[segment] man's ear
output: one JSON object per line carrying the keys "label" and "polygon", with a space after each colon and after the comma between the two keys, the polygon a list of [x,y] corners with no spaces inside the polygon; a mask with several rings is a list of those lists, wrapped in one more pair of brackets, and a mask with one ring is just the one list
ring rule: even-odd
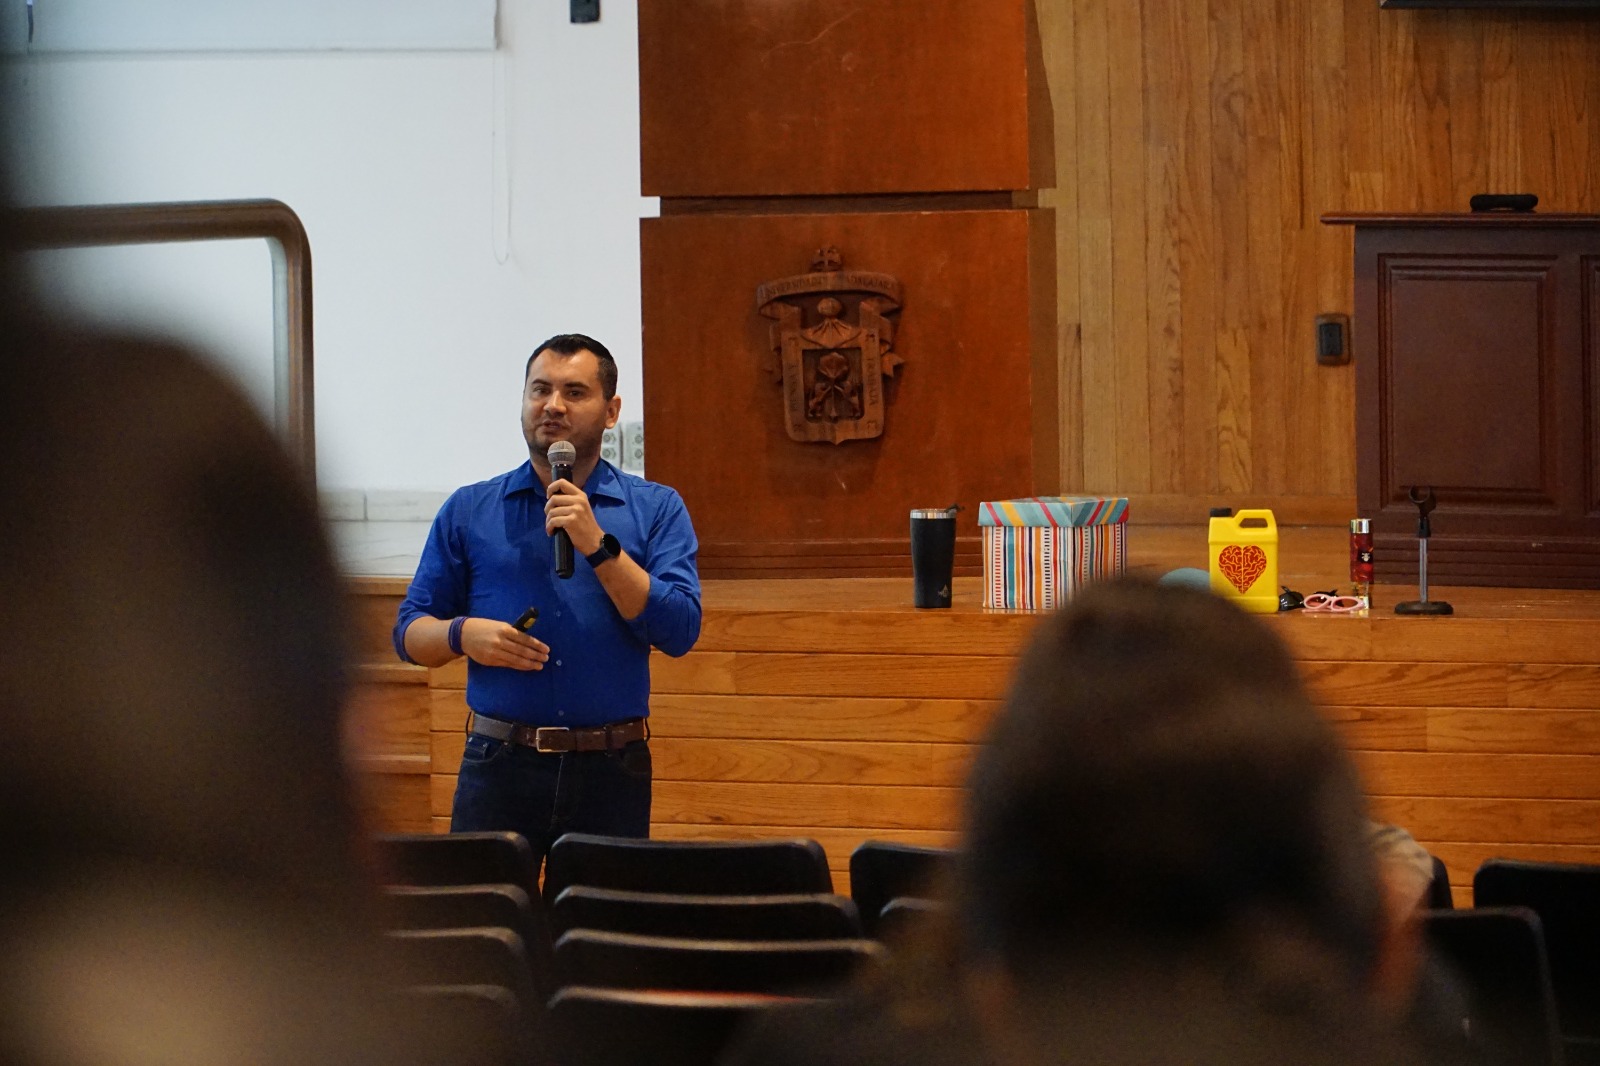
{"label": "man's ear", "polygon": [[620,413],[622,402],[620,395],[613,395],[607,403],[606,429],[614,428],[616,424]]}

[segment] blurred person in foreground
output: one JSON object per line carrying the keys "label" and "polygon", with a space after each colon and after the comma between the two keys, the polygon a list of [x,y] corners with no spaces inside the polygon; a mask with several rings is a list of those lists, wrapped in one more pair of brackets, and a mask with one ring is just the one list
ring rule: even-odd
{"label": "blurred person in foreground", "polygon": [[7,607],[0,629],[0,810],[0,1062],[66,1065],[106,1063],[392,1064],[423,1061],[428,1041],[404,1029],[380,960],[373,887],[339,735],[346,687],[344,589],[324,538],[311,489],[240,394],[189,354],[166,345],[100,337],[36,319],[14,300],[11,285],[0,313],[0,599]]}
{"label": "blurred person in foreground", "polygon": [[774,1014],[731,1054],[732,1063],[1008,1062],[1161,1063],[1400,1063],[1422,1061],[1404,1022],[1417,955],[1414,939],[1385,906],[1356,772],[1332,729],[1312,706],[1282,645],[1263,625],[1209,593],[1120,582],[1091,587],[1062,612],[1042,622],[970,776],[964,838],[951,880],[949,913],[904,950],[889,974],[840,1002]]}

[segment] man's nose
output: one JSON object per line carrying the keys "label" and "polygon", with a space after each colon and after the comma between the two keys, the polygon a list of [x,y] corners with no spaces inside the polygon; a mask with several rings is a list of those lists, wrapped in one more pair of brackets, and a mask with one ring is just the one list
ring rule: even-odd
{"label": "man's nose", "polygon": [[565,410],[565,405],[564,398],[558,393],[552,392],[545,402],[545,407],[547,411],[561,412]]}

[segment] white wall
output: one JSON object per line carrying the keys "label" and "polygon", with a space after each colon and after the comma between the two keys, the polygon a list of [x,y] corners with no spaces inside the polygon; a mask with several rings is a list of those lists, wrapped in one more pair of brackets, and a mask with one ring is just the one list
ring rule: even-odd
{"label": "white wall", "polygon": [[[100,203],[260,197],[280,198],[299,213],[311,239],[315,288],[315,374],[319,479],[324,490],[444,490],[498,473],[526,457],[517,422],[521,366],[533,344],[554,332],[589,332],[611,346],[620,366],[625,421],[641,417],[638,217],[657,208],[639,195],[636,12],[630,0],[606,0],[601,23],[572,25],[565,0],[501,0],[498,52],[269,53],[35,56],[0,63],[20,125],[25,157],[16,192],[25,204]],[[270,402],[271,289],[265,245],[236,244],[45,253],[38,272],[61,301],[122,323],[174,332],[214,351],[263,402]]]}

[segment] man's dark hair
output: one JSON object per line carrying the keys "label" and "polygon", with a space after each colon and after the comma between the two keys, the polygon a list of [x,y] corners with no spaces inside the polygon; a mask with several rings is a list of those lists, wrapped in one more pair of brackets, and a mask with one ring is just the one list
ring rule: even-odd
{"label": "man's dark hair", "polygon": [[533,362],[541,353],[548,351],[567,356],[575,355],[587,349],[596,356],[599,367],[599,375],[604,397],[608,401],[616,394],[618,375],[616,363],[610,351],[601,342],[582,334],[557,334],[536,347],[525,364],[524,379],[525,383]]}
{"label": "man's dark hair", "polygon": [[1225,959],[1246,969],[1281,969],[1285,952],[1314,959],[1346,988],[1365,980],[1377,960],[1382,931],[1379,891],[1357,775],[1335,732],[1313,707],[1282,644],[1264,625],[1208,592],[1117,581],[1093,587],[1040,627],[974,769],[968,800],[968,846],[957,876],[974,947],[1024,978],[1083,961],[1123,957]]}

